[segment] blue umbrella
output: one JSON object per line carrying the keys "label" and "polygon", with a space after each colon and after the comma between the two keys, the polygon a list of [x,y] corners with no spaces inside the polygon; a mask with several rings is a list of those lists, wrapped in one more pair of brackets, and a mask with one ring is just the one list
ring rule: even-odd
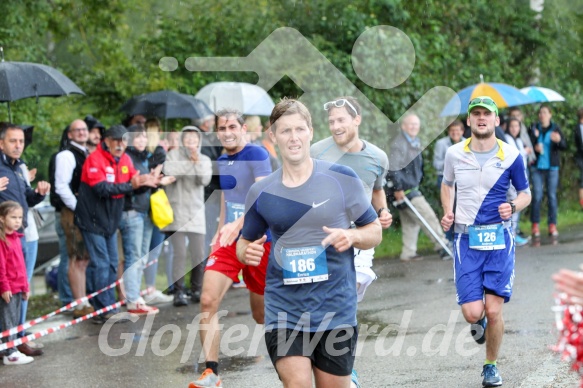
{"label": "blue umbrella", "polygon": [[503,108],[528,104],[536,102],[516,88],[507,84],[497,83],[490,83],[480,82],[480,83],[467,87],[458,92],[456,96],[450,100],[440,114],[442,116],[458,116],[466,113],[470,100],[479,96],[489,96],[494,100],[499,108]]}
{"label": "blue umbrella", "polygon": [[553,90],[547,88],[532,86],[520,89],[521,92],[526,95],[534,101],[532,102],[546,102],[565,101],[565,98],[557,92]]}

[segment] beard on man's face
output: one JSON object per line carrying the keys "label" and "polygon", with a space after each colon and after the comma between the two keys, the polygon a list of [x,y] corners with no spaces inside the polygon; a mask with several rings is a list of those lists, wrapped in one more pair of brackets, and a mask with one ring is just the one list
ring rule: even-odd
{"label": "beard on man's face", "polygon": [[472,136],[476,138],[481,140],[490,138],[495,131],[493,127],[491,130],[487,130],[486,132],[478,132],[478,131],[473,129],[471,130]]}

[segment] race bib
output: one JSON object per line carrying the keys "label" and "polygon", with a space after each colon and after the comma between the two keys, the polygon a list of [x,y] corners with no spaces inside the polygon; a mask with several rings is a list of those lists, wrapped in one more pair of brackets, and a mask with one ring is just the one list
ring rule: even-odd
{"label": "race bib", "polygon": [[284,285],[289,285],[319,282],[328,280],[328,273],[325,249],[320,246],[315,246],[311,247],[283,248],[281,257],[283,265],[283,279]]}
{"label": "race bib", "polygon": [[500,250],[505,248],[504,228],[502,224],[495,224],[491,225],[473,225],[469,226],[469,245],[471,249],[480,250]]}
{"label": "race bib", "polygon": [[226,202],[226,207],[227,213],[226,222],[229,223],[233,222],[244,215],[244,211],[245,209],[244,204],[231,202]]}

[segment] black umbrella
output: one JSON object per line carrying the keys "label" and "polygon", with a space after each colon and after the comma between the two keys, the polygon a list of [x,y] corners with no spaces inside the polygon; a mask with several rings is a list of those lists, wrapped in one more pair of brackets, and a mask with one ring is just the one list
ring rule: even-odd
{"label": "black umbrella", "polygon": [[123,105],[119,110],[131,116],[138,114],[151,117],[157,117],[166,119],[179,118],[203,118],[213,114],[209,107],[202,101],[197,99],[190,95],[178,93],[173,91],[165,90],[141,95],[132,98]]}
{"label": "black umbrella", "polygon": [[31,143],[32,145],[33,138],[33,134],[34,126],[32,125],[20,125],[20,126],[23,130],[25,138],[25,144],[24,149],[26,149]]}
{"label": "black umbrella", "polygon": [[49,66],[41,64],[21,62],[4,62],[3,49],[0,47],[1,60],[0,65],[0,102],[8,102],[9,121],[13,121],[10,108],[10,102],[25,98],[46,96],[51,97],[55,97],[72,94],[80,94],[85,95],[83,91],[67,77],[57,70]]}

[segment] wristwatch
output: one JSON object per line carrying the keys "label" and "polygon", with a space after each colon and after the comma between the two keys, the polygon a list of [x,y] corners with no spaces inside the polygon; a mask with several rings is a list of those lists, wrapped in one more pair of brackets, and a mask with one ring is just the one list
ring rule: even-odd
{"label": "wristwatch", "polygon": [[383,207],[381,208],[377,211],[377,216],[380,217],[380,215],[383,210],[387,210],[388,212],[388,209]]}
{"label": "wristwatch", "polygon": [[511,208],[511,210],[512,214],[516,213],[516,206],[513,202],[509,201],[510,202],[506,202],[510,204]]}

